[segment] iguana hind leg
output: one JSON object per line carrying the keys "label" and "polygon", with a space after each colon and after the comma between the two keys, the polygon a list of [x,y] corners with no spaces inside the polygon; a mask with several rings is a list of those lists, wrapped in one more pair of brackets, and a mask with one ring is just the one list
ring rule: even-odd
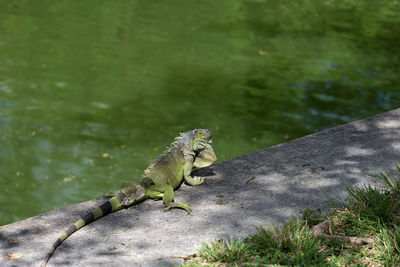
{"label": "iguana hind leg", "polygon": [[152,185],[146,189],[146,197],[151,198],[160,198],[162,197],[164,205],[166,206],[166,210],[168,210],[174,208],[180,208],[186,210],[189,215],[191,211],[191,207],[188,205],[181,203],[174,202],[174,190],[172,186],[170,185]]}
{"label": "iguana hind leg", "polygon": [[130,206],[136,203],[145,199],[145,188],[136,182],[132,182],[127,186],[122,188],[121,191],[124,195],[125,196],[123,202],[122,200],[122,205],[125,206]]}

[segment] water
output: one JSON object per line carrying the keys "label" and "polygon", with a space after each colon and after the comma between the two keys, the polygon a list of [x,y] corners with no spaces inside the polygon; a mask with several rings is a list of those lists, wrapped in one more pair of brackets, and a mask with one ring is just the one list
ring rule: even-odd
{"label": "water", "polygon": [[237,0],[215,1],[127,1],[41,1],[0,0],[0,225],[9,223],[53,209],[94,198],[118,188],[122,182],[138,178],[149,163],[181,132],[196,128],[209,128],[215,132],[214,146],[220,161],[224,160],[328,128],[400,107],[400,3],[396,1],[333,1],[241,1]]}

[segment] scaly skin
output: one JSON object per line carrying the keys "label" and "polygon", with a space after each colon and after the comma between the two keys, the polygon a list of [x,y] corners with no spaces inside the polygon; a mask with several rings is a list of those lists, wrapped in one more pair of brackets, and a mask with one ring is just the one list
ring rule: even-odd
{"label": "scaly skin", "polygon": [[186,210],[189,215],[191,211],[191,207],[186,204],[174,202],[174,192],[181,184],[183,180],[188,184],[194,186],[204,183],[204,178],[191,176],[192,170],[208,166],[217,160],[212,147],[212,132],[205,129],[197,129],[192,131],[181,133],[180,136],[176,137],[170,148],[166,150],[153,162],[147,168],[139,181],[129,183],[122,187],[120,191],[107,201],[82,217],[69,227],[56,241],[47,255],[43,264],[45,266],[56,249],[63,241],[79,229],[93,221],[108,214],[131,206],[150,198],[157,199],[162,198],[166,210],[174,208],[180,208]]}

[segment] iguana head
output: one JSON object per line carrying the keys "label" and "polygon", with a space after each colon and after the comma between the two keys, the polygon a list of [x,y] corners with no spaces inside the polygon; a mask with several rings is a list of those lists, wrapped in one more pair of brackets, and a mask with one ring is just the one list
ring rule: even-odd
{"label": "iguana head", "polygon": [[191,137],[190,143],[190,147],[193,152],[198,152],[202,150],[207,144],[211,144],[212,140],[212,133],[210,130],[204,129],[197,129],[189,132]]}
{"label": "iguana head", "polygon": [[206,129],[197,129],[192,131],[192,138],[191,145],[192,151],[196,153],[194,164],[194,167],[200,168],[211,165],[217,159],[212,147],[212,137],[213,135],[211,131]]}

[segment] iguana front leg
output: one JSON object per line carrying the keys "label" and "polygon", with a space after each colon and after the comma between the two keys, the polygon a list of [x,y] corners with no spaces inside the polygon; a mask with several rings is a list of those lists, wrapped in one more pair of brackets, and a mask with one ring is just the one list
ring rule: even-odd
{"label": "iguana front leg", "polygon": [[204,178],[196,176],[194,177],[191,176],[191,174],[193,167],[193,162],[194,158],[195,157],[191,156],[191,161],[187,156],[184,172],[184,178],[185,182],[192,186],[200,185],[201,184],[205,182]]}
{"label": "iguana front leg", "polygon": [[153,185],[147,188],[146,189],[146,197],[151,198],[158,198],[162,197],[164,205],[166,206],[165,210],[168,210],[174,208],[180,208],[185,210],[190,214],[191,210],[190,206],[186,204],[175,202],[174,201],[174,190],[172,186],[170,185]]}

